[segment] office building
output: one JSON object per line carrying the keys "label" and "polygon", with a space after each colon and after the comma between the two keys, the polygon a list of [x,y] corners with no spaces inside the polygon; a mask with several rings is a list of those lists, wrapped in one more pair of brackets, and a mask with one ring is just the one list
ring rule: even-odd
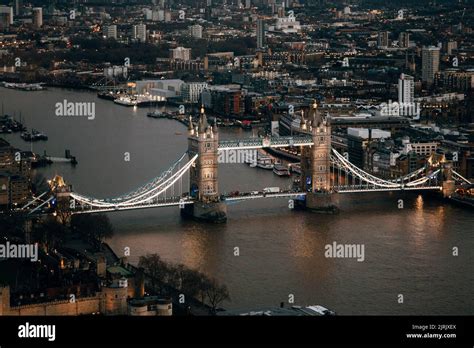
{"label": "office building", "polygon": [[40,29],[43,25],[43,9],[40,7],[37,7],[33,8],[33,27],[36,29]]}
{"label": "office building", "polygon": [[196,38],[201,39],[203,34],[203,28],[201,25],[197,24],[189,27],[189,34],[194,38]]}
{"label": "office building", "polygon": [[401,103],[410,103],[410,104],[414,102],[414,77],[406,74],[401,74],[401,75],[398,81],[398,102]]}
{"label": "office building", "polygon": [[264,47],[265,43],[265,24],[263,20],[262,19],[258,19],[257,22],[256,32],[257,42],[257,48],[259,49]]}
{"label": "office building", "polygon": [[175,59],[187,61],[191,59],[191,50],[190,48],[178,47],[174,49],[170,49],[170,57],[171,59]]}
{"label": "office building", "polygon": [[387,48],[389,45],[389,32],[387,31],[383,31],[378,33],[378,37],[377,44],[378,48]]}
{"label": "office building", "polygon": [[107,39],[111,38],[116,39],[117,39],[117,26],[115,25],[110,25],[106,27],[105,30],[104,34]]}
{"label": "office building", "polygon": [[141,42],[146,42],[147,40],[147,29],[145,24],[139,24],[133,26],[133,39],[138,41]]}
{"label": "office building", "polygon": [[422,81],[426,83],[429,86],[433,84],[435,78],[435,74],[439,71],[440,57],[440,51],[439,47],[430,46],[428,47],[423,47],[422,52]]}

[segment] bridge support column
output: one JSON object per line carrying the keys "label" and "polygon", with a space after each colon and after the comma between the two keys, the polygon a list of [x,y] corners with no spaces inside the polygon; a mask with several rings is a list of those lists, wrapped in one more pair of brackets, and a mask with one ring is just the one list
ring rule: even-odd
{"label": "bridge support column", "polygon": [[327,192],[314,192],[312,193],[308,192],[306,196],[306,209],[314,212],[326,214],[333,214],[339,212],[338,205],[338,198],[336,194]]}
{"label": "bridge support column", "polygon": [[204,203],[198,201],[193,204],[187,204],[181,211],[182,216],[192,218],[198,221],[217,223],[225,223],[227,220],[227,207],[224,202]]}
{"label": "bridge support column", "polygon": [[201,109],[201,113],[198,125],[195,128],[190,118],[188,133],[188,151],[190,156],[198,155],[195,164],[190,169],[190,194],[195,200],[194,204],[185,205],[184,209],[181,210],[183,216],[191,217],[197,220],[216,223],[222,223],[227,221],[227,206],[220,199],[218,191],[218,148],[219,140],[217,125],[212,126],[208,124],[204,109]]}
{"label": "bridge support column", "polygon": [[302,129],[306,129],[311,133],[314,145],[310,147],[306,147],[302,149],[301,162],[301,190],[306,193],[305,208],[314,212],[327,213],[334,213],[338,212],[336,194],[332,193],[331,182],[330,164],[331,148],[331,126],[329,121],[326,117],[322,117],[319,112],[315,102],[309,114],[309,120],[305,121],[302,117]]}

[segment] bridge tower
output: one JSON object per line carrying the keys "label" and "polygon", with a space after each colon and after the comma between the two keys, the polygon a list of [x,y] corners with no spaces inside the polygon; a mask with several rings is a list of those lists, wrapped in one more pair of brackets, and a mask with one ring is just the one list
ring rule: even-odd
{"label": "bridge tower", "polygon": [[60,223],[65,224],[70,223],[72,205],[71,207],[70,195],[72,190],[72,186],[65,183],[63,177],[56,175],[53,179],[49,181],[49,185],[51,190],[55,197],[55,214],[56,218]]}
{"label": "bridge tower", "polygon": [[308,116],[308,121],[305,121],[303,117],[301,126],[312,135],[314,145],[309,147],[302,147],[301,158],[301,190],[306,193],[306,208],[314,211],[321,212],[332,213],[337,211],[335,203],[335,196],[332,191],[331,182],[331,164],[330,159],[332,147],[331,142],[331,125],[329,119],[321,116],[315,102],[312,106]]}
{"label": "bridge tower", "polygon": [[450,197],[455,191],[455,182],[452,177],[452,162],[450,161],[445,161],[441,163],[441,171],[442,189],[442,193],[444,198]]}
{"label": "bridge tower", "polygon": [[226,222],[226,205],[220,199],[218,188],[218,151],[219,135],[216,123],[212,126],[208,123],[204,108],[201,108],[200,119],[195,127],[190,116],[188,131],[188,153],[191,158],[197,154],[199,155],[195,163],[190,169],[190,195],[196,199],[194,205],[186,205],[182,211],[184,215],[191,216],[197,219],[212,222]]}

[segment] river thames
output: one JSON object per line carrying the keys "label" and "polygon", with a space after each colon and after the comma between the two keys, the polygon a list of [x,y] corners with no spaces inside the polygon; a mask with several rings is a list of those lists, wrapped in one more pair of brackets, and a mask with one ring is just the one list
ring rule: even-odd
{"label": "river thames", "polygon": [[[474,214],[469,210],[444,203],[429,195],[413,193],[344,194],[339,198],[341,211],[338,215],[321,215],[289,209],[287,199],[271,199],[228,205],[228,220],[226,224],[214,225],[181,220],[178,207],[114,213],[109,214],[116,233],[108,242],[117,254],[122,254],[125,246],[131,249],[130,262],[136,263],[141,255],[157,253],[167,261],[181,263],[204,272],[228,286],[232,301],[223,304],[224,308],[243,309],[278,306],[293,294],[297,305],[320,304],[342,314],[404,314],[435,315],[474,314]],[[33,151],[58,156],[64,155],[64,150],[69,149],[79,162],[75,168],[67,164],[57,164],[39,170],[46,178],[60,174],[79,193],[99,198],[113,197],[131,191],[157,176],[187,150],[186,126],[172,120],[147,118],[147,108],[128,108],[97,98],[93,92],[53,89],[36,92],[23,92],[0,87],[0,99],[5,113],[22,117],[28,129],[34,128],[47,134],[49,141],[33,143]],[[278,177],[270,171],[252,168],[244,164],[221,164],[219,168],[220,192],[260,190],[270,186],[290,187],[290,180]],[[65,100],[75,102],[96,102],[96,116],[93,121],[83,117],[59,117],[55,115],[55,104]],[[334,242],[365,245],[365,260],[325,258],[325,246]],[[229,128],[220,130],[221,138],[250,137],[252,132]],[[22,150],[30,150],[30,143],[24,142],[18,134],[2,135],[5,139]],[[398,209],[398,199],[404,199],[404,209]],[[459,248],[459,256],[453,256],[453,247]],[[239,247],[240,255],[234,256],[234,247]],[[130,161],[124,161],[125,153],[130,153]],[[404,303],[398,303],[399,294],[403,295]]]}

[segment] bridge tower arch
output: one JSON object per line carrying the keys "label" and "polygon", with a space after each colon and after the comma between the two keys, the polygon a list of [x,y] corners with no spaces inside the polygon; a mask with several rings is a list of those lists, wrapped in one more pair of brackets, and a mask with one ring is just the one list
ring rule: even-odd
{"label": "bridge tower arch", "polygon": [[307,147],[303,147],[301,153],[301,168],[302,172],[301,179],[301,190],[306,193],[306,208],[318,212],[336,212],[335,195],[332,191],[331,182],[331,160],[330,162],[332,148],[331,139],[331,127],[330,120],[320,114],[316,103],[314,103],[311,108],[306,121],[302,116],[301,127],[311,134],[314,145]]}
{"label": "bridge tower arch", "polygon": [[191,216],[196,219],[214,222],[226,222],[226,205],[220,199],[218,187],[218,156],[219,134],[216,121],[213,126],[208,123],[204,108],[201,108],[198,124],[194,125],[190,116],[188,131],[188,153],[191,158],[197,154],[198,156],[196,162],[190,169],[190,194],[195,200],[194,205],[186,205],[183,210],[184,215]]}

